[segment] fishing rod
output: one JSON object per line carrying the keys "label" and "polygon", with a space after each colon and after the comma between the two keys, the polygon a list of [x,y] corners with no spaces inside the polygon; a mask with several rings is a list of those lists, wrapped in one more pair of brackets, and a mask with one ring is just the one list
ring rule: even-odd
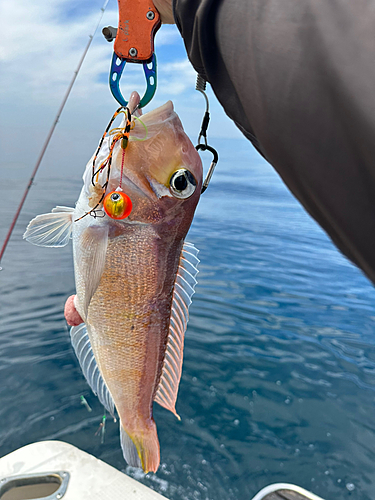
{"label": "fishing rod", "polygon": [[[53,123],[50,129],[44,144],[38,158],[28,183],[7,234],[0,252],[0,264],[15,226],[20,214],[29,191],[34,181],[36,174],[44,156],[61,115],[72,89],[82,65],[93,40],[108,4],[109,0],[105,0],[100,13],[99,18],[92,35],[89,35],[89,40],[84,50],[80,60],[66,91]],[[0,270],[2,270],[1,266]]]}

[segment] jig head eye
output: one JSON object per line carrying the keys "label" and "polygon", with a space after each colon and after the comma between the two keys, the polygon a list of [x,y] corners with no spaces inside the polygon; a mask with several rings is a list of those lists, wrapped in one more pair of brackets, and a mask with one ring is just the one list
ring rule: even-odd
{"label": "jig head eye", "polygon": [[124,193],[120,191],[112,191],[105,196],[103,203],[103,207],[106,214],[110,217],[114,219],[123,219],[129,216],[132,210],[132,203],[130,198]]}

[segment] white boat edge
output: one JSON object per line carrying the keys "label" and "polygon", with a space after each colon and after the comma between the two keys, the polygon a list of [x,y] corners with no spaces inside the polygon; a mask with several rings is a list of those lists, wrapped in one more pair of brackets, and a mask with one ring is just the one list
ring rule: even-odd
{"label": "white boat edge", "polygon": [[[122,500],[166,500],[166,498],[111,466],[70,444],[58,441],[44,441],[30,444],[18,449],[11,453],[0,458],[0,497],[2,486],[9,480],[30,475],[49,475],[54,474],[62,476],[67,475],[69,479],[62,495],[52,496],[64,500]],[[323,500],[322,498],[296,485],[285,483],[275,483],[262,488],[251,500],[263,500],[266,496],[281,490],[288,490],[297,493],[310,500]]]}
{"label": "white boat edge", "polygon": [[322,498],[308,491],[301,487],[292,484],[286,483],[275,483],[265,487],[256,494],[251,500],[261,500],[266,497],[266,496],[281,490],[289,490],[299,494],[305,497],[310,500],[323,500]]}
{"label": "white boat edge", "polygon": [[70,475],[66,491],[62,497],[57,497],[63,500],[124,500],[165,500],[165,497],[154,491],[111,466],[70,444],[58,441],[44,441],[30,444],[16,450],[11,453],[0,458],[0,488],[10,478],[32,474],[50,474],[54,472],[65,471]]}

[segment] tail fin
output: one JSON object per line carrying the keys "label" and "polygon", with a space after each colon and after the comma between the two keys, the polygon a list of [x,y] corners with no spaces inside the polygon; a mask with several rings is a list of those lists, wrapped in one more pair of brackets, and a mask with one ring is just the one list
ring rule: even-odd
{"label": "tail fin", "polygon": [[124,429],[120,421],[120,437],[123,454],[126,461],[130,466],[142,468],[146,474],[148,471],[156,472],[160,463],[160,450],[156,427],[155,423],[152,421],[152,427],[136,434],[135,433],[130,436]]}

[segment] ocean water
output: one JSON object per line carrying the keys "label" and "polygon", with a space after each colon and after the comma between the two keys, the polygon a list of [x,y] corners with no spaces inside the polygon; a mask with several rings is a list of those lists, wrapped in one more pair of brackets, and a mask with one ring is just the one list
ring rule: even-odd
{"label": "ocean water", "polygon": [[[42,173],[31,191],[3,261],[0,279],[0,456],[35,441],[55,439],[69,442],[105,461],[173,500],[217,500],[250,499],[259,489],[273,482],[295,483],[327,499],[372,500],[375,480],[375,292],[369,281],[335,249],[327,237],[291,196],[278,177],[245,140],[217,143],[220,160],[211,185],[200,201],[188,239],[200,249],[199,281],[190,311],[190,320],[186,336],[184,365],[177,406],[181,421],[155,404],[155,415],[161,446],[161,467],[156,474],[146,474],[125,465],[120,448],[118,426],[108,417],[103,444],[97,433],[104,411],[86,383],[72,349],[63,313],[65,299],[74,292],[72,248],[42,249],[22,241],[22,235],[29,220],[37,214],[47,212],[56,205],[73,205],[81,188],[81,170],[72,178]],[[17,178],[7,171],[2,174],[2,217],[0,223],[0,236],[3,240],[26,180]],[[80,402],[82,394],[93,410],[89,411]]]}

